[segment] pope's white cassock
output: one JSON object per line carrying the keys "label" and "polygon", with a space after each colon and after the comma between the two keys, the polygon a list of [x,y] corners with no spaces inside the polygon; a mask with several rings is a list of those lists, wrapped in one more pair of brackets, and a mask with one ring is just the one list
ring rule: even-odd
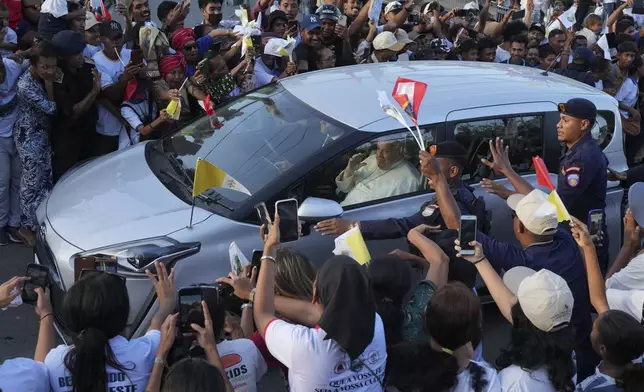
{"label": "pope's white cassock", "polygon": [[420,174],[416,168],[404,159],[397,161],[387,170],[380,169],[377,163],[376,155],[372,154],[361,163],[365,164],[357,170],[352,177],[344,178],[344,170],[336,178],[336,183],[339,190],[347,194],[346,198],[339,204],[346,206],[418,191],[420,186]]}

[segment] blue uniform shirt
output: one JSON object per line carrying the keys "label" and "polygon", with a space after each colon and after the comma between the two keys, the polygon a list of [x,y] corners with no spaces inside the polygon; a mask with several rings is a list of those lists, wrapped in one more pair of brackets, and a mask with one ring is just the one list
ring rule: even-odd
{"label": "blue uniform shirt", "polygon": [[[392,239],[406,237],[409,231],[421,224],[425,224],[434,226],[439,225],[444,228],[445,224],[441,214],[435,196],[432,200],[422,205],[419,212],[409,217],[397,218],[393,218],[382,220],[360,221],[360,230],[365,240],[373,240]],[[476,199],[471,188],[461,183],[452,191],[459,209],[463,215],[473,215],[472,206]]]}
{"label": "blue uniform shirt", "polygon": [[583,222],[587,222],[589,211],[596,209],[604,210],[606,205],[607,171],[607,159],[592,136],[590,131],[569,149],[565,148],[560,161],[560,171],[558,176],[557,191],[567,209],[570,214]]}
{"label": "blue uniform shirt", "polygon": [[536,271],[546,269],[562,277],[567,283],[574,297],[574,304],[571,322],[575,329],[577,347],[581,346],[589,337],[592,327],[592,322],[590,314],[591,308],[585,269],[578,246],[570,234],[560,226],[551,241],[531,245],[524,249],[519,246],[506,243],[487,236],[479,231],[477,235],[477,241],[481,243],[485,254],[493,267],[498,271],[502,269],[506,271],[516,266],[525,266]]}

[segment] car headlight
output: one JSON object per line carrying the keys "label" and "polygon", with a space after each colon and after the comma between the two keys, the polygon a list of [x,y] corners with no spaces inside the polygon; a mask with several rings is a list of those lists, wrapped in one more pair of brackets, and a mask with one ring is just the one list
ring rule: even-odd
{"label": "car headlight", "polygon": [[201,243],[197,242],[193,242],[183,243],[167,237],[158,237],[147,239],[134,241],[92,250],[81,253],[73,256],[72,259],[76,257],[98,256],[115,258],[122,269],[139,272],[143,272],[156,261],[167,263],[179,259],[198,253],[200,249]]}

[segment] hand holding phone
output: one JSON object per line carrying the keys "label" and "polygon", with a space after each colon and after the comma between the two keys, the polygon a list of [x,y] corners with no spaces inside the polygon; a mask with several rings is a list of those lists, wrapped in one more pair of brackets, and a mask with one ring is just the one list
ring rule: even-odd
{"label": "hand holding phone", "polygon": [[34,289],[39,288],[45,290],[49,283],[49,269],[42,265],[32,263],[28,265],[25,277],[26,276],[30,280],[25,281],[22,292],[22,301],[28,304],[35,305],[38,299],[38,295]]}
{"label": "hand holding phone", "polygon": [[473,215],[462,215],[460,224],[459,233],[459,240],[461,249],[459,253],[464,256],[470,256],[475,254],[475,248],[469,244],[476,240],[477,222],[477,217]]}
{"label": "hand holding phone", "polygon": [[191,326],[191,324],[196,324],[202,327],[204,326],[204,316],[201,301],[202,303],[202,289],[199,287],[189,287],[187,288],[183,288],[179,290],[179,329],[182,334],[194,334],[196,331]]}
{"label": "hand holding phone", "polygon": [[276,213],[280,218],[279,226],[280,234],[280,242],[282,243],[294,241],[299,239],[299,232],[300,234],[298,215],[298,203],[296,199],[288,199],[275,202],[275,209]]}
{"label": "hand holding phone", "polygon": [[601,246],[601,242],[603,233],[604,220],[605,218],[603,210],[598,209],[589,211],[587,225],[590,237],[597,246]]}

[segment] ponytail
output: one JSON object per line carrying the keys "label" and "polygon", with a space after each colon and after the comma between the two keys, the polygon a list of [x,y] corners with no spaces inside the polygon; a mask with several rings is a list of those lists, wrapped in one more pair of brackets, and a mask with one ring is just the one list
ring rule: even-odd
{"label": "ponytail", "polygon": [[386,372],[386,382],[395,387],[401,392],[431,392],[448,391],[457,384],[458,364],[454,356],[444,352],[439,352],[432,349],[429,343],[414,344],[410,343],[400,343],[389,348]]}
{"label": "ponytail", "polygon": [[628,363],[625,367],[621,377],[616,381],[617,386],[621,388],[626,392],[640,392],[644,391],[644,364],[640,363],[635,364],[633,363]]}
{"label": "ponytail", "polygon": [[87,328],[80,333],[74,340],[74,344],[64,358],[64,363],[71,375],[74,388],[73,392],[104,392],[107,388],[107,375],[106,371],[107,357],[108,353],[113,357],[108,339],[104,332],[96,328]]}
{"label": "ponytail", "polygon": [[394,304],[392,300],[388,298],[384,298],[376,303],[376,310],[382,320],[385,332],[386,343],[388,347],[403,341],[403,331],[404,313],[400,304]]}

